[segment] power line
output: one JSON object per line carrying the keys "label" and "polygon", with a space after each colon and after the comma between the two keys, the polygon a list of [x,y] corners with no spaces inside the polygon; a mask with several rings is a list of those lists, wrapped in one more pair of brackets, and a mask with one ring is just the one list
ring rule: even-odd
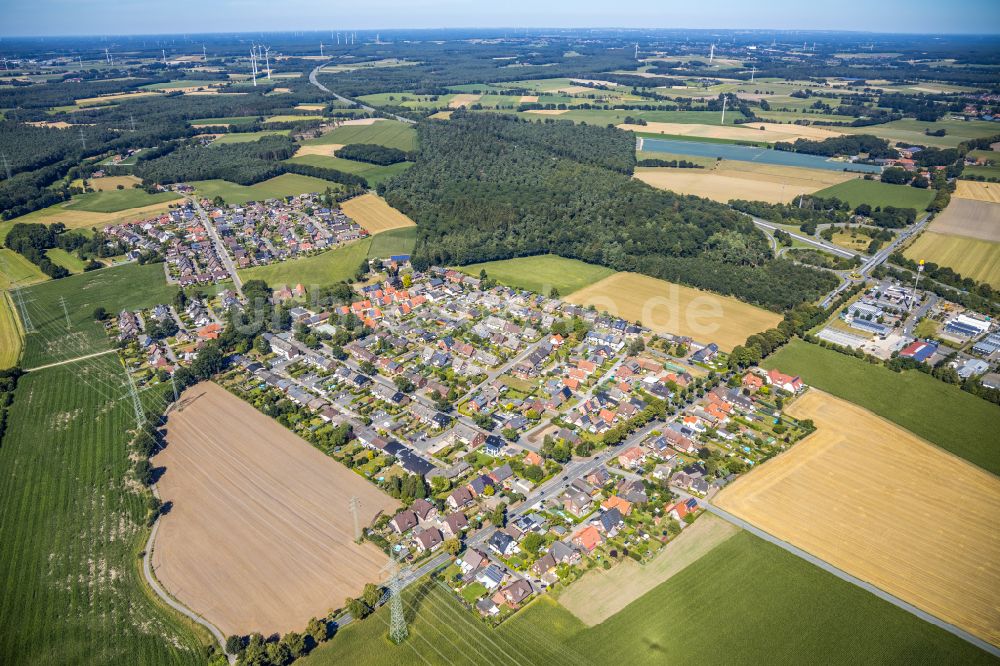
{"label": "power line", "polygon": [[59,301],[64,313],[66,323],[66,327],[67,331],[71,331],[71,324],[69,315],[65,299],[66,298],[60,295]]}
{"label": "power line", "polygon": [[362,538],[359,515],[359,511],[361,503],[359,498],[356,496],[352,496],[349,501],[349,505],[353,518],[355,542],[360,542]]}

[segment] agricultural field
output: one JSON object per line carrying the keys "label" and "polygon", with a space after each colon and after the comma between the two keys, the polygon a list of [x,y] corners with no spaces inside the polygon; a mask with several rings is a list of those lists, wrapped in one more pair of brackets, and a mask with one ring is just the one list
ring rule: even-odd
{"label": "agricultural field", "polygon": [[152,459],[155,466],[167,468],[157,484],[162,500],[171,503],[171,510],[161,520],[152,561],[159,582],[180,601],[217,625],[225,635],[260,631],[265,635],[302,629],[311,617],[323,616],[349,596],[359,596],[366,582],[376,582],[387,557],[372,544],[355,545],[352,518],[347,506],[352,495],[361,499],[361,525],[368,525],[381,513],[393,514],[399,503],[357,474],[328,457],[257,409],[213,383],[201,383],[184,391],[179,409],[167,414],[166,448]]}
{"label": "agricultural field", "polygon": [[[938,233],[929,230],[921,234],[919,238],[904,251],[904,255],[915,260],[923,259],[950,268],[965,277],[990,284],[993,288],[1000,288],[1000,242],[990,241],[944,233]],[[934,229],[938,220],[934,220],[929,228]],[[999,208],[998,204],[990,204]]]}
{"label": "agricultural field", "polygon": [[328,187],[335,191],[341,188],[340,184],[309,176],[286,173],[250,186],[245,186],[219,179],[190,182],[199,196],[211,199],[220,195],[227,204],[241,204],[250,201],[261,201],[271,198],[281,198],[306,193],[323,193]]}
{"label": "agricultural field", "polygon": [[262,279],[270,286],[303,284],[308,288],[315,286],[324,286],[353,277],[363,261],[367,258],[372,240],[366,237],[343,246],[314,255],[240,270],[239,274],[242,280]]}
{"label": "agricultural field", "polygon": [[383,258],[400,255],[412,255],[416,243],[417,229],[414,225],[383,232],[372,237],[368,254],[368,258]]}
{"label": "agricultural field", "polygon": [[304,121],[323,120],[324,116],[320,115],[305,115],[285,114],[283,115],[277,115],[266,117],[263,122],[270,123],[280,123]]}
{"label": "agricultural field", "polygon": [[[100,192],[112,190],[117,190],[118,185],[122,185],[125,189],[130,189],[142,182],[139,178],[129,175],[123,176],[106,176],[98,178],[89,178],[86,185],[95,190]],[[76,187],[83,187],[83,179],[77,179],[71,182],[71,186]]]}
{"label": "agricultural field", "polygon": [[[112,314],[125,309],[135,309],[170,302],[178,288],[166,284],[162,264],[127,264],[119,266],[85,273],[28,287],[21,290],[31,322],[37,330],[26,335],[23,366],[30,368],[74,358],[110,349],[110,343],[101,324],[94,321],[93,310],[100,305]],[[65,299],[65,313],[60,299]]]}
{"label": "agricultural field", "polygon": [[74,274],[84,272],[85,262],[76,255],[59,248],[54,248],[46,251],[46,255],[53,263],[62,267]]}
{"label": "agricultural field", "polygon": [[955,196],[949,204],[931,223],[929,229],[936,233],[956,235],[996,242],[1000,242],[1000,203],[994,203]]}
{"label": "agricultural field", "polygon": [[975,177],[995,180],[1000,179],[1000,166],[994,165],[989,165],[987,166],[973,166],[965,167],[963,171],[963,177]]}
{"label": "agricultural field", "polygon": [[707,512],[700,517],[645,564],[641,565],[628,557],[609,570],[597,568],[591,570],[559,595],[559,603],[589,627],[595,626],[611,617],[706,554],[716,546],[739,532],[739,528]]}
{"label": "agricultural field", "polygon": [[[336,151],[328,151],[330,155],[318,154],[307,151],[305,155],[297,153],[289,162],[311,165],[324,168],[334,169],[364,177],[371,187],[375,187],[380,183],[404,171],[412,166],[412,162],[400,162],[392,165],[384,166],[344,159],[331,156]],[[326,148],[321,146],[311,146],[308,148]]]}
{"label": "agricultural field", "polygon": [[682,335],[703,343],[714,342],[723,350],[727,351],[744,342],[749,335],[775,326],[781,319],[781,315],[742,302],[736,299],[630,272],[620,272],[573,293],[564,300],[585,306],[594,305],[597,309],[631,321],[638,321],[655,332]]}
{"label": "agricultural field", "polygon": [[[625,118],[629,116],[646,120],[650,127],[659,126],[688,125],[704,128],[700,131],[710,132],[709,126],[721,130],[736,128],[733,122],[743,116],[737,112],[731,114],[727,112],[726,128],[720,127],[721,113],[713,111],[643,111],[619,109],[571,109],[565,110],[559,109],[521,112],[520,117],[531,117],[531,115],[558,115],[559,119],[603,125],[608,124],[621,125],[626,129],[639,131],[648,126],[624,126]],[[557,103],[543,97],[541,103]]]}
{"label": "agricultural field", "polygon": [[305,141],[303,145],[341,144],[342,145],[364,143],[375,144],[406,151],[416,150],[416,130],[408,124],[393,120],[379,119],[374,122],[363,124],[344,124],[318,138]]}
{"label": "agricultural field", "polygon": [[728,124],[724,126],[673,122],[649,122],[645,125],[636,125],[618,124],[621,129],[655,135],[660,134],[688,137],[699,137],[732,141],[744,141],[773,143],[781,141],[794,141],[799,138],[814,140],[821,140],[838,136],[842,133],[814,126],[796,125],[776,123],[751,123],[729,126]]}
{"label": "agricultural field", "polygon": [[0,293],[0,369],[10,368],[18,363],[23,343],[23,334],[13,298],[9,292],[3,289]]}
{"label": "agricultural field", "polygon": [[956,188],[953,197],[983,202],[1000,203],[1000,184],[960,180],[955,181]]}
{"label": "agricultural field", "polygon": [[282,130],[264,130],[253,132],[234,132],[218,135],[211,145],[218,145],[249,142],[255,142],[267,136],[280,135],[286,135],[290,134],[291,130],[286,129]]}
{"label": "agricultural field", "polygon": [[58,222],[64,224],[67,229],[84,229],[97,228],[155,216],[169,209],[175,200],[166,201],[136,208],[128,208],[115,212],[96,212],[70,208],[72,202],[58,204],[31,212],[23,216],[0,222],[0,239],[5,238],[8,231],[13,225],[20,222],[50,224]]}
{"label": "agricultural field", "polygon": [[414,222],[408,217],[390,206],[378,195],[371,193],[365,194],[348,200],[341,203],[341,210],[348,216],[373,235],[396,229],[415,226]]}
{"label": "agricultural field", "polygon": [[[410,637],[398,647],[387,640],[388,607],[362,622],[349,624],[302,662],[307,666],[341,663],[363,663],[375,666],[409,663],[574,665],[583,663],[678,664],[729,663],[735,653],[746,663],[791,664],[814,663],[854,665],[860,659],[870,663],[938,664],[943,662],[990,663],[989,656],[952,635],[921,620],[751,534],[741,531],[598,626],[589,628],[549,597],[539,599],[494,630],[489,629],[437,582],[423,581],[405,590],[403,600],[409,623]],[[681,618],[710,618],[706,621],[685,621],[680,629]]]}
{"label": "agricultural field", "polygon": [[5,630],[0,631],[0,662],[7,664],[99,663],[124,666],[143,665],[181,666],[205,663],[201,633],[195,633],[188,623],[164,608],[147,590],[141,578],[138,555],[144,545],[146,504],[131,476],[126,450],[127,430],[135,425],[132,407],[123,388],[124,374],[117,356],[107,355],[26,375],[20,380],[0,456],[0,541],[6,545],[0,551],[0,612]]}
{"label": "agricultural field", "polygon": [[237,116],[233,117],[228,117],[206,118],[190,120],[189,122],[193,127],[216,126],[232,126],[247,125],[251,124],[257,120],[259,116]]}
{"label": "agricultural field", "polygon": [[19,286],[26,286],[49,280],[48,276],[41,272],[39,268],[22,255],[4,247],[0,249],[0,289],[10,289],[15,283]]}
{"label": "agricultural field", "polygon": [[141,189],[135,188],[127,188],[122,190],[112,189],[77,195],[64,209],[70,210],[103,213],[113,213],[131,209],[142,208],[181,199],[180,195],[173,192],[162,192],[154,194],[150,194]]}
{"label": "agricultural field", "polygon": [[602,280],[614,274],[612,269],[554,255],[533,256],[474,264],[458,267],[460,271],[476,277],[485,269],[489,277],[505,285],[547,295],[553,287],[563,297]]}
{"label": "agricultural field", "polygon": [[918,371],[897,372],[799,340],[793,340],[761,363],[768,369],[777,368],[786,373],[801,376],[806,384],[858,405],[900,426],[922,438],[995,474],[1000,474],[1000,458],[995,441],[982,434],[1000,431],[1000,413],[994,405]]}
{"label": "agricultural field", "polygon": [[[1000,644],[1000,534],[994,529],[996,516],[1000,515],[1000,479],[926,442],[911,433],[858,406],[814,388],[794,402],[788,412],[798,419],[812,419],[818,430],[802,442],[723,489],[713,500],[717,506],[853,575],[991,643]],[[948,505],[943,516],[928,516],[927,506]],[[928,503],[928,489],[935,497]],[[935,525],[929,530],[928,517]]]}
{"label": "agricultural field", "polygon": [[[997,124],[985,121],[971,121],[944,119],[934,122],[919,121],[914,119],[901,119],[882,124],[863,127],[842,127],[843,132],[855,134],[870,134],[905,145],[919,145],[939,147],[956,147],[960,143],[969,139],[989,137],[997,133]],[[944,128],[947,134],[942,137],[925,135],[925,130],[935,131]]]}
{"label": "agricultural field", "polygon": [[933,189],[921,189],[908,186],[883,183],[879,181],[855,178],[815,192],[817,196],[828,198],[835,197],[846,202],[852,207],[856,207],[862,204],[867,204],[873,207],[893,206],[900,208],[912,208],[918,211],[924,211],[936,195]]}
{"label": "agricultural field", "polygon": [[656,188],[708,198],[723,203],[736,199],[763,201],[771,203],[788,203],[801,194],[810,194],[834,184],[857,179],[855,175],[839,171],[781,166],[729,160],[723,160],[706,169],[646,167],[636,167],[635,177]]}

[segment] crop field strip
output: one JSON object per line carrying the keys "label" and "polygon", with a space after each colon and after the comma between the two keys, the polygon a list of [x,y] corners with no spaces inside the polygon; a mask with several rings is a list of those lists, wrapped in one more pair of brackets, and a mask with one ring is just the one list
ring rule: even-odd
{"label": "crop field strip", "polygon": [[[868,411],[813,388],[788,409],[798,419],[813,419],[818,429],[809,438],[732,484],[712,500],[717,506],[865,581],[995,645],[1000,645],[1000,536],[994,528],[996,515],[1000,515],[1000,479],[938,448]],[[928,523],[927,500],[922,490],[935,486],[942,477],[949,480],[940,502],[963,509]]]}
{"label": "crop field strip", "polygon": [[401,228],[415,226],[413,220],[390,206],[384,199],[373,193],[367,193],[343,202],[340,207],[343,213],[352,219],[373,235],[383,232]]}
{"label": "crop field strip", "polygon": [[605,267],[553,255],[537,255],[533,256],[473,264],[457,267],[461,271],[477,278],[484,269],[489,277],[505,285],[548,295],[553,287],[557,289],[560,295],[564,297],[613,274],[613,270]]}
{"label": "crop field strip", "polygon": [[23,345],[23,331],[20,324],[19,316],[16,312],[16,307],[11,296],[7,291],[3,289],[0,293],[0,369],[10,368],[18,363]]}
{"label": "crop field strip", "polygon": [[302,284],[308,288],[314,285],[325,286],[352,278],[368,255],[374,236],[353,241],[345,245],[313,255],[246,269],[241,269],[237,272],[243,280],[262,279],[270,286]]}
{"label": "crop field strip", "polygon": [[874,180],[867,180],[860,178],[855,178],[816,192],[817,196],[825,198],[835,197],[846,202],[852,207],[856,207],[861,204],[867,204],[873,207],[895,206],[901,208],[913,208],[918,211],[923,211],[935,196],[934,190],[928,189],[920,189],[909,186],[884,183]]}

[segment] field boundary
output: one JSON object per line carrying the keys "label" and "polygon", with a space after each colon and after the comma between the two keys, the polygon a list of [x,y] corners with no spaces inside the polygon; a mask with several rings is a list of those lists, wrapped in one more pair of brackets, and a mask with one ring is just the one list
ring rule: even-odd
{"label": "field boundary", "polygon": [[703,505],[710,512],[739,527],[834,575],[843,580],[861,588],[925,621],[945,630],[996,657],[1000,658],[1000,648],[915,606],[868,582],[856,577],[821,559],[797,547],[706,501]]}

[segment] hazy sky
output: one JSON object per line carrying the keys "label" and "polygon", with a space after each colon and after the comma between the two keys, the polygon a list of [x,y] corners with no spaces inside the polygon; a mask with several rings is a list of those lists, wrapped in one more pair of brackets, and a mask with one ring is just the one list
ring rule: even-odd
{"label": "hazy sky", "polygon": [[879,32],[968,33],[1000,33],[1000,0],[761,0],[713,0],[702,2],[687,0],[455,0],[134,0],[0,0],[0,35],[137,34],[342,29],[374,29],[436,27],[618,27],[857,30]]}

